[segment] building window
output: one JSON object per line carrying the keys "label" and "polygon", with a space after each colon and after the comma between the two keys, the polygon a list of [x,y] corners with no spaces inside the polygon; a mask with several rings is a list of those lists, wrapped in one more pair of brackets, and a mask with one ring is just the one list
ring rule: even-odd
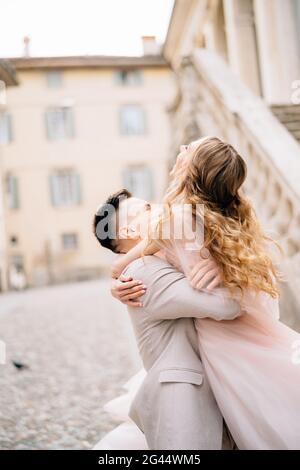
{"label": "building window", "polygon": [[50,176],[50,182],[51,202],[54,207],[65,207],[74,206],[80,204],[81,200],[81,190],[80,179],[79,175],[72,171],[67,170],[65,171],[59,171],[51,175]]}
{"label": "building window", "polygon": [[126,168],[123,172],[123,186],[129,190],[134,196],[147,200],[152,200],[153,196],[153,183],[152,172],[150,168],[146,166],[134,166]]}
{"label": "building window", "polygon": [[7,204],[9,209],[18,209],[19,207],[19,194],[18,181],[16,177],[12,175],[8,175],[6,178],[6,184]]}
{"label": "building window", "polygon": [[125,105],[121,107],[120,114],[120,131],[122,135],[141,135],[145,134],[145,114],[142,106],[138,105]]}
{"label": "building window", "polygon": [[26,280],[26,276],[24,266],[24,260],[22,255],[15,255],[9,258],[9,284],[10,288],[17,290],[21,290],[25,288],[27,283]]}
{"label": "building window", "polygon": [[7,144],[11,142],[12,140],[12,119],[10,114],[5,112],[6,113],[0,113],[0,144]]}
{"label": "building window", "polygon": [[73,109],[69,107],[62,107],[60,108],[51,108],[46,111],[46,124],[47,136],[49,140],[62,140],[74,137],[74,124]]}
{"label": "building window", "polygon": [[18,245],[18,237],[13,235],[10,237],[10,243],[13,247],[14,246]]}
{"label": "building window", "polygon": [[24,272],[24,259],[22,255],[14,255],[10,257],[9,262],[9,266],[14,268],[18,271],[16,272]]}
{"label": "building window", "polygon": [[76,233],[64,233],[66,234],[62,234],[62,246],[64,250],[74,250],[77,248],[78,244],[78,238]]}
{"label": "building window", "polygon": [[141,71],[137,70],[119,70],[115,72],[115,80],[118,85],[127,86],[138,86],[142,84],[143,80],[143,79]]}
{"label": "building window", "polygon": [[62,72],[58,70],[52,70],[47,72],[46,71],[46,76],[47,86],[50,88],[58,88],[62,87]]}

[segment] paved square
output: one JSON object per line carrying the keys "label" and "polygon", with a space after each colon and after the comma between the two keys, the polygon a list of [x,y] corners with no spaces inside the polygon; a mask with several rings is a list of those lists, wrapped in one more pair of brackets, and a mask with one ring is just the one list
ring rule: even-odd
{"label": "paved square", "polygon": [[[107,280],[100,280],[30,290],[22,292],[4,294],[0,296],[0,339],[6,342],[6,365],[0,365],[0,449],[89,449],[109,430],[117,423],[101,409],[106,402],[123,392],[121,387],[140,367],[134,339],[126,308],[110,297]],[[17,369],[11,361],[23,364],[29,368]]]}

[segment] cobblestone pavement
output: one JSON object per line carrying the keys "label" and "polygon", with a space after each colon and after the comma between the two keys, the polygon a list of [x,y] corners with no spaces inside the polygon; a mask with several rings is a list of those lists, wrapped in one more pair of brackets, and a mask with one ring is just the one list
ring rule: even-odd
{"label": "cobblestone pavement", "polygon": [[[110,297],[107,281],[101,280],[50,287],[0,295],[0,339],[5,341],[7,356],[5,365],[0,365],[0,449],[89,449],[108,431],[118,424],[101,409],[106,402],[123,392],[121,387],[140,366],[133,335],[125,307]],[[12,360],[24,363],[29,368],[18,369],[13,365]]]}

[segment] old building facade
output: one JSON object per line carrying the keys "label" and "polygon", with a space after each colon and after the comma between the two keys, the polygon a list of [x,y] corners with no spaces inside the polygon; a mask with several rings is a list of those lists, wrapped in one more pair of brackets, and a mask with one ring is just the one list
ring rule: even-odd
{"label": "old building facade", "polygon": [[[3,183],[4,181],[2,172],[3,170],[3,157],[1,141],[2,137],[1,130],[0,132],[0,290],[7,290],[7,268],[8,270],[7,261],[6,226],[3,193]],[[18,84],[15,70],[6,60],[0,60],[0,123],[5,122],[5,115],[7,104],[7,88]]]}
{"label": "old building facade", "polygon": [[8,91],[8,101],[1,124],[2,169],[4,184],[4,199],[6,226],[7,275],[10,281],[12,272],[24,273],[27,285],[39,285],[71,279],[81,279],[100,274],[111,263],[111,254],[100,248],[92,233],[92,217],[98,207],[110,193],[127,186],[136,196],[154,200],[160,200],[166,183],[170,133],[168,116],[165,109],[173,93],[170,70],[163,58],[149,49],[154,38],[146,37],[145,41],[149,52],[140,57],[115,57],[101,56],[42,58],[25,57],[9,60],[18,72],[19,86]]}

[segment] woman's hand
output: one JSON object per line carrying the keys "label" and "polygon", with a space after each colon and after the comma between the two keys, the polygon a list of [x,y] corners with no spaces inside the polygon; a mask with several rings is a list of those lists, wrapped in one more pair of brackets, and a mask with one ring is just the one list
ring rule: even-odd
{"label": "woman's hand", "polygon": [[222,282],[222,272],[220,268],[217,264],[212,258],[207,258],[209,259],[204,259],[196,263],[196,264],[192,269],[188,277],[191,286],[196,289],[199,290],[203,289],[205,286],[209,291],[219,286]]}
{"label": "woman's hand", "polygon": [[146,287],[143,282],[138,280],[134,280],[129,276],[121,275],[119,279],[113,279],[111,283],[111,295],[124,304],[133,307],[141,307],[142,303],[139,299],[146,291]]}

